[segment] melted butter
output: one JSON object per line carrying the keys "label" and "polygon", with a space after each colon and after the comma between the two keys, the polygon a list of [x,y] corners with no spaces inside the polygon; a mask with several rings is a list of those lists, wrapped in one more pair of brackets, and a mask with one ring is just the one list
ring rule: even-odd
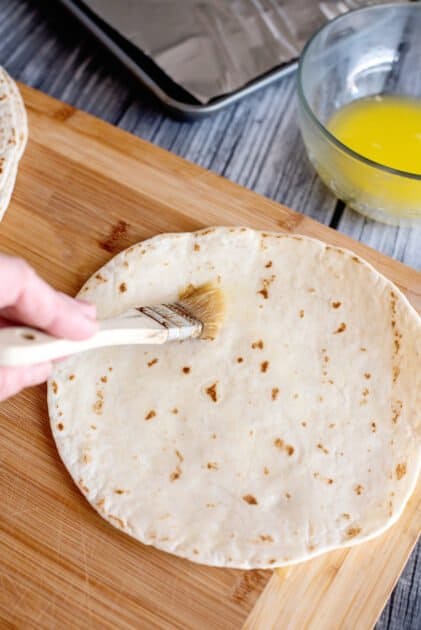
{"label": "melted butter", "polygon": [[384,166],[414,174],[421,174],[421,100],[412,99],[404,97],[387,95],[359,99],[339,109],[333,116],[328,124],[328,128],[334,136],[347,146],[359,154]]}
{"label": "melted butter", "polygon": [[[356,209],[375,218],[398,217],[398,222],[403,218],[417,221],[421,220],[421,100],[385,95],[360,99],[346,105],[334,113],[327,126],[334,136],[358,155],[371,160],[373,164],[332,147],[325,153],[319,154],[320,173],[322,177],[335,193]],[[389,171],[383,167],[387,167],[395,170]]]}

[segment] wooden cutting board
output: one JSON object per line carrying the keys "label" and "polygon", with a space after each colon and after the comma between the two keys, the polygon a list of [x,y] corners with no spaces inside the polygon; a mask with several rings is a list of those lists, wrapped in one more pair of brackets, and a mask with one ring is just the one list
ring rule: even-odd
{"label": "wooden cutting board", "polygon": [[[73,484],[58,457],[49,429],[44,386],[27,391],[0,405],[0,626],[24,628],[121,628],[208,629],[261,628],[317,629],[370,628],[380,613],[417,538],[421,513],[421,491],[420,484],[398,524],[382,537],[353,549],[334,552],[298,566],[274,572],[226,570],[202,567],[142,545],[108,525],[94,512]],[[295,231],[355,250],[400,286],[414,305],[421,311],[421,274],[297,213],[253,193],[38,92],[22,86],[29,114],[30,140],[20,171],[13,200],[0,229],[0,250],[24,256],[52,285],[73,295],[90,275],[119,250],[159,232],[190,230],[213,224],[239,224],[270,230]]]}

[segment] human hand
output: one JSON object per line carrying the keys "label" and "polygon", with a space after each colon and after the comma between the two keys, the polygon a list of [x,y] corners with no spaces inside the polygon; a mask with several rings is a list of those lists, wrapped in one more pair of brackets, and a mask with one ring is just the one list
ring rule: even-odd
{"label": "human hand", "polygon": [[[95,306],[72,298],[55,290],[42,280],[26,262],[20,259],[0,254],[0,327],[21,324],[40,329],[56,336],[76,340],[88,338],[97,331],[96,312]],[[15,367],[0,367],[0,401],[15,394],[25,387],[41,384],[49,377],[52,367],[52,362],[29,366]]]}

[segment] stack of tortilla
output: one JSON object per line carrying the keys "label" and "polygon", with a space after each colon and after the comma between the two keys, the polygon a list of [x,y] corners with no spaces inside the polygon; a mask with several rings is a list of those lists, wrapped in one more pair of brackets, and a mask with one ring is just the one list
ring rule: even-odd
{"label": "stack of tortilla", "polygon": [[9,204],[15,184],[19,162],[23,154],[26,145],[28,134],[27,118],[24,104],[17,85],[4,69],[0,67],[0,221],[3,217]]}
{"label": "stack of tortilla", "polygon": [[355,254],[303,236],[259,232],[243,228],[216,228],[190,234],[165,234],[131,247],[111,260],[85,284],[80,296],[97,304],[99,317],[114,317],[133,306],[175,301],[184,288],[216,281],[226,296],[226,314],[220,333],[215,341],[193,340],[161,346],[125,346],[91,351],[59,363],[49,387],[49,410],[53,432],[61,457],[78,486],[96,510],[111,523],[140,541],[204,564],[245,568],[274,567],[301,561],[331,549],[356,544],[379,534],[397,520],[416,484],[421,462],[421,319],[398,288]]}

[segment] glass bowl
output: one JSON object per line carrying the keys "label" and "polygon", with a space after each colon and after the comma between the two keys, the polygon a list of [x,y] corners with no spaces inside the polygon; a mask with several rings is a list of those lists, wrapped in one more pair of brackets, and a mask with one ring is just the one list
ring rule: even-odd
{"label": "glass bowl", "polygon": [[325,126],[335,111],[356,99],[381,94],[401,95],[419,99],[421,94],[421,3],[398,3],[366,7],[345,14],[333,20],[320,29],[307,44],[301,56],[298,74],[299,114],[301,132],[310,159],[322,179],[335,195],[365,216],[394,225],[421,225],[421,175],[393,169],[366,158],[349,148],[331,134]]}

